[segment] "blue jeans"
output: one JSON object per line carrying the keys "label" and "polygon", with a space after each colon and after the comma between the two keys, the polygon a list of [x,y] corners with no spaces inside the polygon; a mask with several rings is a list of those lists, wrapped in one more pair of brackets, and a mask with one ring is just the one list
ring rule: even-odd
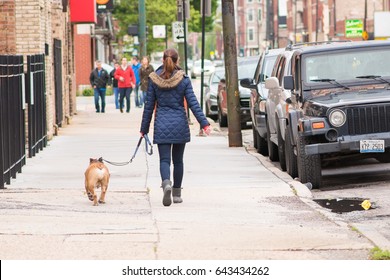
{"label": "blue jeans", "polygon": [[141,95],[138,93],[140,93],[139,89],[139,85],[136,85],[134,89],[135,94],[134,96],[135,102],[135,106],[138,107],[142,106],[143,102],[142,104]]}
{"label": "blue jeans", "polygon": [[141,105],[145,103],[146,99],[146,96],[147,92],[145,91],[141,91]]}
{"label": "blue jeans", "polygon": [[119,93],[120,97],[119,100],[119,104],[120,108],[123,108],[124,106],[124,99],[126,96],[126,112],[130,112],[130,97],[132,90],[132,88],[128,87],[130,88],[119,88]]}
{"label": "blue jeans", "polygon": [[171,157],[173,164],[173,188],[181,188],[184,170],[183,159],[184,152],[186,143],[183,144],[158,144],[158,148],[160,161],[160,170],[161,180],[163,181],[167,179],[170,180],[171,171]]}
{"label": "blue jeans", "polygon": [[119,109],[119,88],[117,87],[113,87],[114,97],[114,101],[116,109]]}
{"label": "blue jeans", "polygon": [[100,112],[99,100],[99,96],[101,100],[101,112],[105,112],[105,104],[106,88],[94,88],[94,100],[95,104],[96,112]]}

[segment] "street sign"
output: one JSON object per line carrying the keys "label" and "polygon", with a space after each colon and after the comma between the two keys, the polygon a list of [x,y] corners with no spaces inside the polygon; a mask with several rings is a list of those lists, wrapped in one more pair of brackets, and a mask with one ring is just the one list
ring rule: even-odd
{"label": "street sign", "polygon": [[345,20],[345,30],[346,38],[358,38],[356,37],[362,38],[363,30],[363,20],[359,19],[349,19]]}
{"label": "street sign", "polygon": [[173,41],[176,43],[184,43],[184,29],[183,22],[177,21],[172,23],[172,29]]}
{"label": "street sign", "polygon": [[165,25],[153,25],[153,38],[166,38],[166,29]]}

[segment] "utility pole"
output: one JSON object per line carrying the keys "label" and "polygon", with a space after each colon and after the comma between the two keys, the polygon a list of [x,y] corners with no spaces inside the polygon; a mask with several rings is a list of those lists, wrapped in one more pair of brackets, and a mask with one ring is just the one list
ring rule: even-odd
{"label": "utility pole", "polygon": [[227,99],[228,121],[228,135],[229,147],[242,147],[242,138],[240,116],[240,99],[238,88],[237,52],[236,42],[235,25],[234,4],[234,0],[224,0],[222,3],[222,14],[223,28],[224,50],[225,72]]}
{"label": "utility pole", "polygon": [[144,56],[146,56],[146,19],[145,4],[145,0],[139,0],[138,4],[139,14],[139,34],[140,52],[139,57],[141,58]]}
{"label": "utility pole", "polygon": [[307,18],[308,38],[308,42],[312,42],[312,2],[313,1],[309,0],[307,2]]}
{"label": "utility pole", "polygon": [[318,36],[319,28],[318,19],[319,21],[318,16],[319,9],[318,4],[319,6],[318,0],[316,0],[316,14],[315,18],[316,24],[316,30],[315,41],[318,41]]}

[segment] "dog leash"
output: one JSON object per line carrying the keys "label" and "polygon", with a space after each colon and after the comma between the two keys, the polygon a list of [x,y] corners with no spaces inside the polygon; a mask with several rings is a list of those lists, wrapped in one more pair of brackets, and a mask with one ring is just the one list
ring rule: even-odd
{"label": "dog leash", "polygon": [[[149,139],[147,134],[142,135],[139,140],[133,155],[131,159],[129,161],[125,162],[115,162],[109,161],[105,159],[101,158],[104,161],[109,164],[116,166],[124,166],[132,162],[136,155],[141,144],[143,139],[145,139],[145,149],[148,155],[152,155],[153,153],[153,147]],[[150,148],[150,152],[148,146],[148,144]]]}

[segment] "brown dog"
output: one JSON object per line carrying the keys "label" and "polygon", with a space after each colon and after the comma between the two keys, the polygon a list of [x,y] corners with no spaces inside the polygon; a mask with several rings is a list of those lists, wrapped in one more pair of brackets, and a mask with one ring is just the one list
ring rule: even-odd
{"label": "brown dog", "polygon": [[[90,158],[90,162],[89,166],[85,172],[85,187],[89,200],[93,201],[93,205],[97,207],[98,203],[105,203],[105,196],[108,186],[110,174],[108,168],[104,164],[102,158],[96,159]],[[97,196],[95,193],[95,188],[98,188],[101,187],[101,193],[99,201],[97,200]]]}

